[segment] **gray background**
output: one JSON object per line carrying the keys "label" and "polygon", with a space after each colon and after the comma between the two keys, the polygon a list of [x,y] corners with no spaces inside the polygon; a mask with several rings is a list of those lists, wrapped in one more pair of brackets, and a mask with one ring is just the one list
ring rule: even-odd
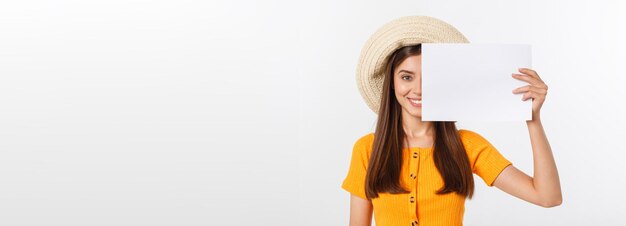
{"label": "gray background", "polygon": [[[359,96],[353,76],[362,44],[379,26],[402,15],[430,15],[451,23],[475,43],[525,43],[533,46],[533,66],[551,89],[542,111],[545,129],[553,149],[561,178],[564,200],[561,206],[547,210],[488,187],[478,178],[475,198],[466,202],[465,225],[626,225],[626,220],[618,214],[626,195],[622,175],[626,169],[622,145],[625,111],[623,66],[626,53],[626,3],[619,1],[570,1],[564,4],[553,1],[302,1],[56,1],[0,1],[0,225],[348,225],[349,195],[339,187],[348,170],[351,148],[357,138],[374,130],[375,117]],[[458,123],[458,127],[480,132],[523,172],[532,175],[532,154],[526,125],[522,121],[507,123]]]}

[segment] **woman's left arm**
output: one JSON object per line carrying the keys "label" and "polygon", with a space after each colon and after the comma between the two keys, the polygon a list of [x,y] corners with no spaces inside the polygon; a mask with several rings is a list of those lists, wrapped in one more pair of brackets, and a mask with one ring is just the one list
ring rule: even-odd
{"label": "woman's left arm", "polygon": [[505,168],[492,184],[503,191],[526,201],[545,207],[552,207],[560,205],[562,201],[560,182],[556,165],[548,140],[541,123],[540,114],[541,107],[546,97],[548,88],[535,71],[530,69],[523,68],[519,71],[524,74],[513,74],[514,78],[527,82],[530,84],[516,89],[512,93],[524,93],[522,100],[533,99],[532,106],[532,120],[526,121],[528,127],[533,153],[534,173],[533,178],[527,175],[512,165]]}

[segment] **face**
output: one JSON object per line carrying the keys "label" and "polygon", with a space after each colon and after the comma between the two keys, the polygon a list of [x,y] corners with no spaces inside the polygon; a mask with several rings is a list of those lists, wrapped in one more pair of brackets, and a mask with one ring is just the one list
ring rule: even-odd
{"label": "face", "polygon": [[411,56],[405,59],[398,67],[394,69],[394,90],[397,101],[402,107],[403,114],[407,114],[412,116],[421,118],[422,112],[421,100],[422,95],[421,86],[421,54],[416,56]]}

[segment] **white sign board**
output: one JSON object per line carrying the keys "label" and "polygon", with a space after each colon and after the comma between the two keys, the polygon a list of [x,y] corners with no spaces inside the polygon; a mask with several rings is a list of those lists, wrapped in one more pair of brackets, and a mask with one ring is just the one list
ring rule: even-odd
{"label": "white sign board", "polygon": [[529,84],[512,77],[513,73],[521,74],[517,68],[531,68],[531,46],[522,44],[464,44],[422,43],[422,121],[507,121],[532,120],[532,98],[522,102],[522,94],[513,94],[511,90]]}

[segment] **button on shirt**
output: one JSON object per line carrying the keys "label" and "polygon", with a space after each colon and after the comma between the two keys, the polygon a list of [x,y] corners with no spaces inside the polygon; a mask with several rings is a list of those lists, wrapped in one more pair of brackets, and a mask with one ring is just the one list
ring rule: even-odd
{"label": "button on shirt", "polygon": [[[403,149],[403,160],[400,183],[410,193],[402,194],[379,193],[379,197],[371,200],[373,208],[375,222],[377,226],[410,226],[461,226],[463,221],[465,197],[454,192],[440,195],[434,193],[445,185],[434,163],[433,154],[433,148],[412,147]],[[461,129],[459,134],[468,156],[473,173],[482,178],[486,185],[491,187],[496,178],[504,168],[512,164],[491,144],[487,140],[477,133],[469,130]],[[346,191],[365,199],[365,177],[374,139],[374,133],[369,133],[355,141],[348,173],[341,186]]]}

